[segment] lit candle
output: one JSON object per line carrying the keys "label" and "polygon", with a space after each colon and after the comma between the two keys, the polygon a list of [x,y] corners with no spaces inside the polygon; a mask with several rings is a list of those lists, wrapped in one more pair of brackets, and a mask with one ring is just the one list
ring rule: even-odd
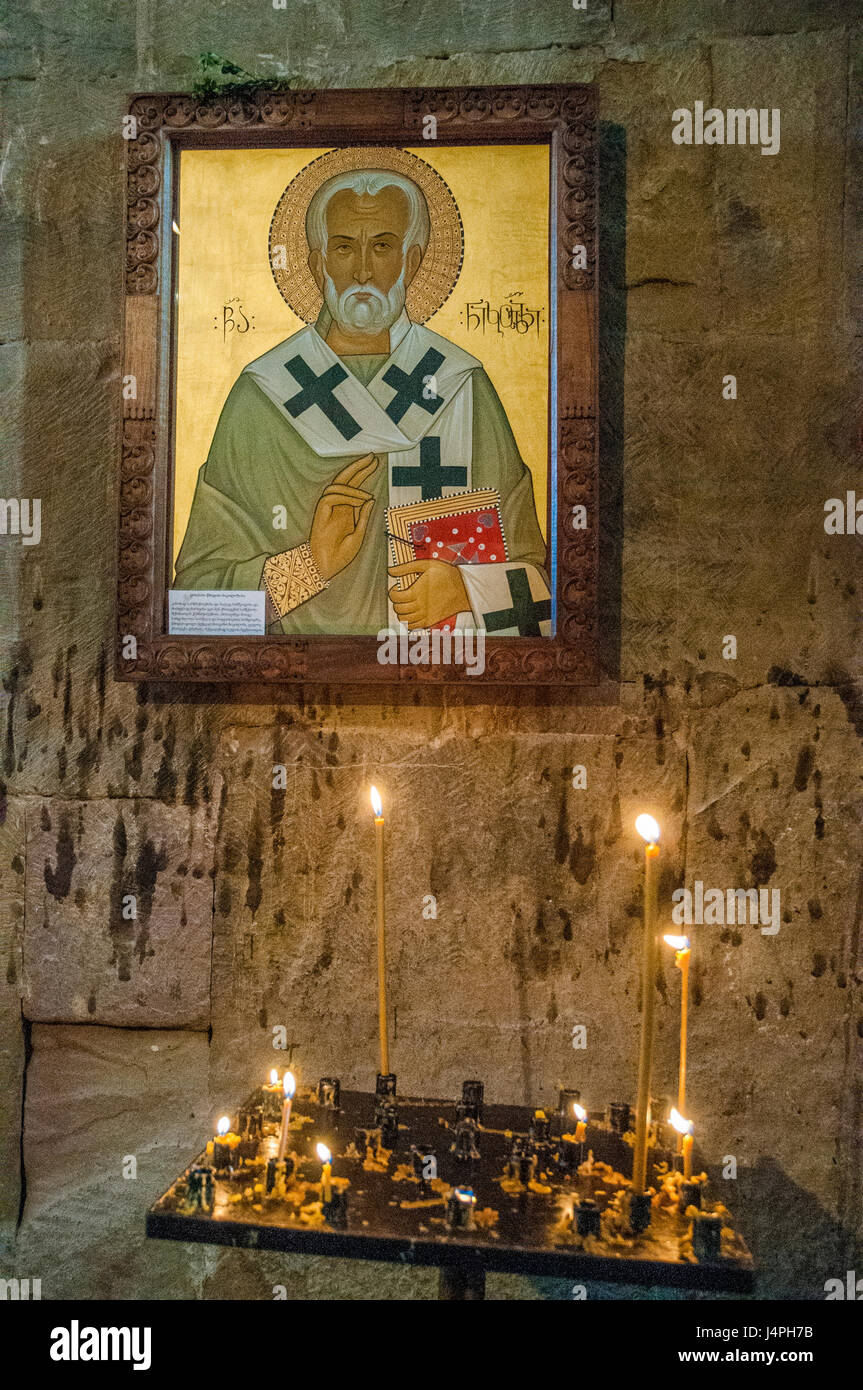
{"label": "lit candle", "polygon": [[283,1080],[283,1093],[284,1097],[282,1108],[280,1137],[277,1158],[279,1162],[285,1157],[290,1119],[292,1098],[295,1092],[296,1083],[292,1072],[286,1071]]}
{"label": "lit candle", "polygon": [[[681,1114],[685,1113],[686,1105],[687,1023],[688,1019],[688,984],[691,949],[689,938],[685,936],[665,935],[663,939],[667,944],[675,949],[675,965],[681,972],[681,1008],[678,1094],[677,1110]],[[682,1136],[678,1141],[678,1152],[682,1152]]]}
{"label": "lit candle", "polygon": [[647,1149],[650,1082],[652,1064],[656,935],[656,919],[658,888],[658,866],[660,826],[652,816],[641,814],[636,821],[636,829],[645,841],[644,931],[641,982],[642,1004],[642,1022],[638,1069],[635,1140],[633,1159],[633,1194],[643,1194],[647,1184]]}
{"label": "lit candle", "polygon": [[318,1143],[316,1147],[317,1154],[322,1163],[322,1199],[324,1203],[330,1203],[332,1199],[331,1164],[331,1153],[328,1147],[322,1143]]}
{"label": "lit candle", "polygon": [[561,1155],[563,1166],[571,1169],[580,1165],[583,1160],[586,1131],[587,1110],[576,1101],[571,1106],[576,1123],[573,1133],[564,1132],[561,1139],[562,1147]]}
{"label": "lit candle", "polygon": [[370,796],[374,815],[376,842],[377,922],[378,999],[379,1015],[380,1072],[383,1076],[389,1073],[386,985],[385,880],[384,831],[384,821],[381,797],[375,786],[371,786]]}
{"label": "lit candle", "polygon": [[684,1181],[690,1182],[692,1174],[693,1126],[692,1121],[685,1119],[676,1108],[672,1108],[669,1119],[672,1125],[682,1137],[683,1173]]}
{"label": "lit candle", "polygon": [[217,1171],[234,1166],[234,1158],[236,1150],[240,1143],[240,1136],[230,1131],[230,1118],[226,1115],[220,1118],[217,1125],[217,1134],[212,1144],[213,1165]]}
{"label": "lit candle", "polygon": [[587,1113],[586,1109],[576,1102],[573,1106],[573,1111],[577,1121],[574,1137],[576,1143],[583,1143],[586,1136],[586,1125]]}

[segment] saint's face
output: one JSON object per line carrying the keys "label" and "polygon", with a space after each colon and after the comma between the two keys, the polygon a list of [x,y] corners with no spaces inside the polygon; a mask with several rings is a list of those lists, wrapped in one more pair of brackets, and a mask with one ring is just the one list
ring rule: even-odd
{"label": "saint's face", "polygon": [[[372,287],[385,295],[391,290],[404,268],[406,285],[412,279],[421,258],[419,247],[409,248],[406,257],[402,249],[409,219],[408,201],[403,192],[395,187],[388,187],[373,195],[359,195],[349,190],[343,190],[333,196],[327,208],[326,269],[339,295],[351,285]],[[362,301],[361,289],[351,297]]]}

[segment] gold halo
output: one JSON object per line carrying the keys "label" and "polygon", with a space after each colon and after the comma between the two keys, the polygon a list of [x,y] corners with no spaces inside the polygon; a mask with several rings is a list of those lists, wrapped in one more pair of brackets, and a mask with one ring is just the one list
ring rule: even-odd
{"label": "gold halo", "polygon": [[[306,212],[313,195],[326,180],[340,173],[358,169],[388,169],[406,176],[418,184],[426,197],[431,227],[430,241],[418,270],[406,293],[406,309],[412,321],[422,323],[439,309],[455,288],[463,260],[463,230],[459,210],[453,195],[443,178],[425,161],[400,148],[364,146],[330,150],[303,168],[287,186],[274,211],[269,234],[270,264],[277,288],[291,309],[307,323],[315,323],[324,301],[307,264],[309,252],[305,229]],[[276,268],[273,264],[274,247],[285,247],[285,266]]]}

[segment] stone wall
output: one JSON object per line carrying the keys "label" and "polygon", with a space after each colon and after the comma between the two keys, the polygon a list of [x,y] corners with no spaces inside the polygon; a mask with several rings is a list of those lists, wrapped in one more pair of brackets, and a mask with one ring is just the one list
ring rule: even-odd
{"label": "stone wall", "polygon": [[[3,29],[2,336],[5,399],[4,493],[43,499],[42,544],[0,538],[4,706],[0,848],[0,1177],[4,1272],[42,1278],[43,1297],[269,1297],[276,1282],[298,1298],[429,1297],[429,1273],[146,1243],[143,1213],[209,1128],[273,1064],[272,1026],[285,1023],[305,1071],[368,1085],[376,1035],[367,783],[379,777],[393,804],[392,982],[397,1068],[402,1089],[450,1093],[465,1075],[481,1075],[494,1098],[543,1103],[564,1081],[596,1103],[633,1094],[639,1020],[640,861],[631,821],[646,801],[665,824],[663,896],[682,883],[781,889],[782,929],[702,927],[693,968],[690,1099],[708,1163],[758,1255],[761,1295],[808,1299],[863,1258],[860,739],[862,730],[859,539],[824,534],[824,501],[861,483],[853,461],[860,317],[851,297],[860,206],[859,159],[848,124],[861,12],[850,0],[622,0],[577,11],[565,0],[395,3],[391,0],[258,0],[253,4],[26,0]],[[602,109],[604,686],[552,706],[541,692],[490,702],[437,692],[388,698],[354,689],[179,694],[110,681],[124,217],[120,121],[128,91],[188,88],[203,50],[216,50],[260,75],[293,74],[304,87],[597,81]],[[673,145],[670,113],[693,103],[781,108],[781,152]],[[678,977],[666,960],[658,1006],[657,1088],[675,1091]],[[560,1284],[492,1279],[494,1297],[566,1297]],[[143,904],[136,923],[124,923],[117,907],[129,891]],[[587,1025],[588,1050],[572,1051],[573,1024]],[[272,792],[273,764],[288,766],[287,789]],[[737,375],[738,400],[722,400],[724,374]],[[740,1166],[735,1184],[718,1176],[727,1154]],[[573,789],[571,768],[586,765],[588,789]],[[737,636],[737,660],[722,658],[725,635]],[[122,1179],[125,1156],[137,1157],[137,1181]],[[437,898],[437,920],[421,916],[427,893]]]}

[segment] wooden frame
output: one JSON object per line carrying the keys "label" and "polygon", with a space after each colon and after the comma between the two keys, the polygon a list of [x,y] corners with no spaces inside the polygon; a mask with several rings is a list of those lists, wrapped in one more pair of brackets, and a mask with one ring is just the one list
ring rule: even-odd
{"label": "wooden frame", "polygon": [[[152,94],[132,97],[128,112],[136,121],[135,138],[127,139],[127,246],[124,377],[136,379],[136,396],[125,401],[119,503],[119,552],[116,677],[125,680],[247,683],[322,682],[514,684],[557,687],[597,682],[598,467],[597,448],[597,110],[593,86],[557,86],[313,92],[259,90],[250,98]],[[457,665],[379,665],[376,637],[186,637],[166,635],[165,610],[170,571],[168,551],[171,512],[174,240],[170,234],[177,192],[177,151],[181,148],[376,145],[421,146],[424,118],[436,117],[438,144],[545,143],[551,155],[549,293],[553,316],[549,436],[552,461],[549,556],[555,624],[552,638],[487,637],[484,673],[471,675]],[[573,525],[573,508],[586,508],[586,528]]]}

